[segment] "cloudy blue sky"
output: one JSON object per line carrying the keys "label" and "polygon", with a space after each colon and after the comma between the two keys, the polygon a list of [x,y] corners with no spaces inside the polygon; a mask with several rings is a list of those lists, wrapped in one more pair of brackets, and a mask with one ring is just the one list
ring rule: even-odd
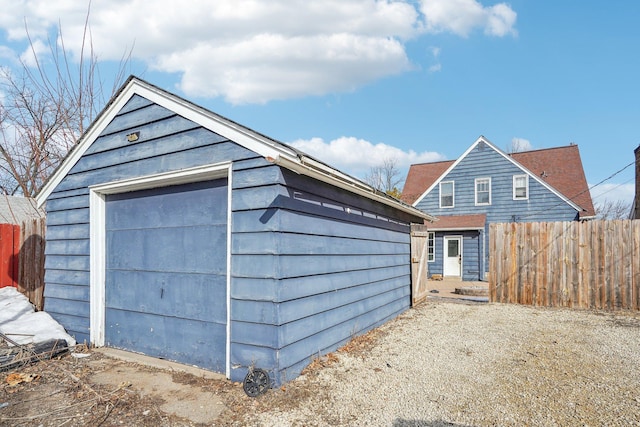
{"label": "cloudy blue sky", "polygon": [[[633,151],[640,143],[640,26],[640,1],[582,1],[514,0],[507,3],[487,0],[322,0],[228,0],[176,2],[172,0],[92,0],[89,16],[90,40],[100,60],[103,77],[107,78],[124,53],[132,51],[129,72],[268,136],[293,145],[359,178],[387,158],[395,159],[404,174],[411,163],[458,158],[481,134],[505,151],[515,142],[530,150],[578,143],[589,185],[605,181],[591,191],[596,203],[605,199],[631,201],[633,190]],[[55,40],[60,25],[67,50],[78,59],[89,1],[0,0],[0,64],[13,67],[19,59],[30,62],[25,23],[41,60],[47,60],[46,40]]]}

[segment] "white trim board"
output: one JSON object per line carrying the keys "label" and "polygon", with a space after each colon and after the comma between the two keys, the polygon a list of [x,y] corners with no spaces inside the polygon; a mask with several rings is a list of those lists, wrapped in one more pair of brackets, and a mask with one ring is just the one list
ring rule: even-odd
{"label": "white trim board", "polygon": [[217,164],[171,172],[100,184],[89,187],[90,196],[90,342],[97,347],[105,346],[106,262],[106,195],[191,183],[227,177],[228,198],[227,225],[227,271],[226,284],[227,290],[226,301],[227,311],[226,364],[225,371],[227,378],[230,378],[230,316],[231,250],[231,181],[232,169],[230,161]]}

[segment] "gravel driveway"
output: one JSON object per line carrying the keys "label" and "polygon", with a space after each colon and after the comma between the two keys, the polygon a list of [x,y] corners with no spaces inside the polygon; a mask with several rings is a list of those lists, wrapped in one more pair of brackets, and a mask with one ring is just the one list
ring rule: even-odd
{"label": "gravel driveway", "polygon": [[270,426],[508,426],[512,425],[561,426],[640,425],[640,313],[579,311],[494,304],[471,304],[429,301],[352,343],[348,348],[317,361],[314,368],[282,389],[272,390],[259,398],[242,400],[220,420],[224,424]]}

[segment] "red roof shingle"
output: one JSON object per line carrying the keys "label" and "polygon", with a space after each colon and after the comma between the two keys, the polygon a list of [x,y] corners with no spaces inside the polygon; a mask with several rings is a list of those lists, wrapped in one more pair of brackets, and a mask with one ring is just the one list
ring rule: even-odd
{"label": "red roof shingle", "polygon": [[428,229],[433,231],[438,230],[471,230],[484,229],[486,221],[486,214],[472,214],[470,215],[457,215],[439,216],[437,221],[433,224],[429,224]]}

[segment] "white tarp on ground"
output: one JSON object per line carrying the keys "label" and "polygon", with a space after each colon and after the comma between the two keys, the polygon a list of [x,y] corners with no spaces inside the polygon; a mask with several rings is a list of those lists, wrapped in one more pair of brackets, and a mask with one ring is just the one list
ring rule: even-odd
{"label": "white tarp on ground", "polygon": [[39,312],[35,312],[33,305],[29,302],[28,298],[19,292],[16,288],[10,287],[0,288],[0,332],[19,344],[34,344],[43,342],[54,339],[65,339],[69,347],[76,345],[74,338],[67,334],[62,326],[58,323],[47,313],[43,311]]}

